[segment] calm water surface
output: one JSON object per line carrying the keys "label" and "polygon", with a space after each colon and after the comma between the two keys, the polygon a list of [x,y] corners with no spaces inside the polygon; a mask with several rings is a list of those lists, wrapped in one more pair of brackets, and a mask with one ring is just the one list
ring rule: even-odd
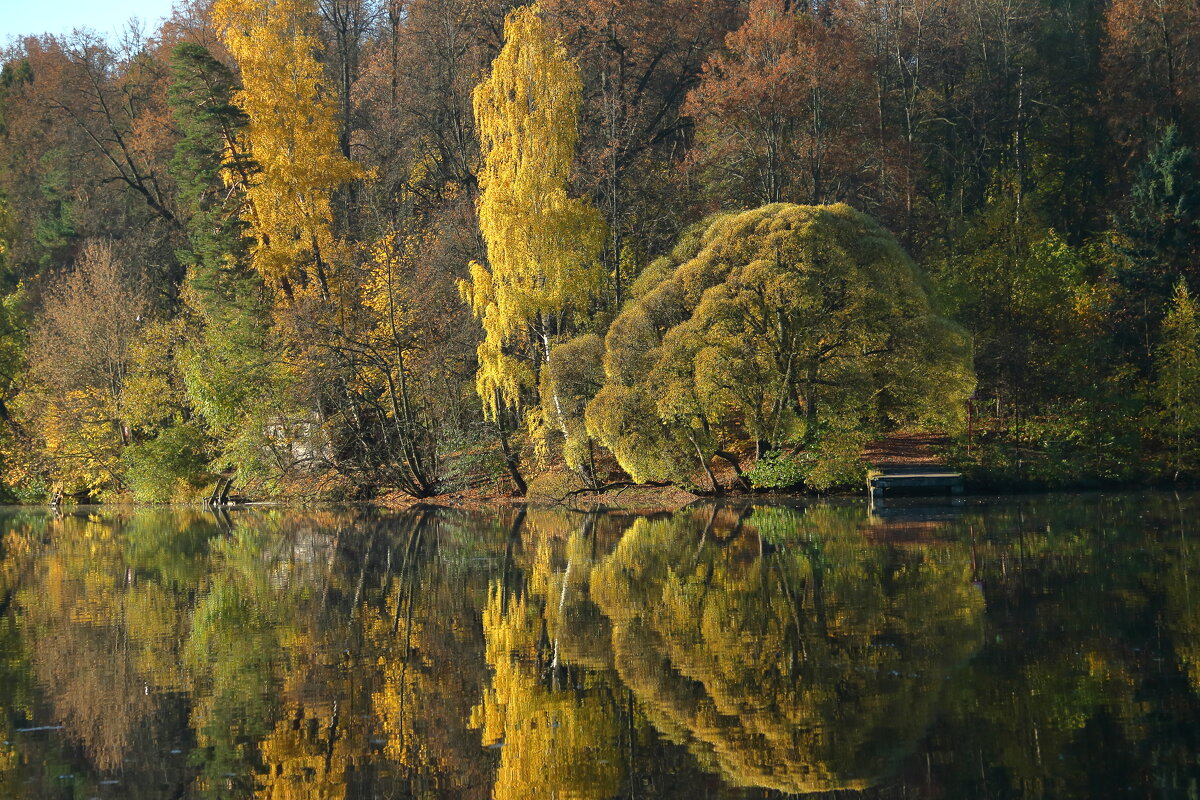
{"label": "calm water surface", "polygon": [[754,798],[823,793],[841,798],[1196,797],[1200,780],[1200,495],[1062,496],[970,502],[964,507],[891,509],[872,516],[860,503],[702,508],[652,517],[540,511],[379,513],[360,511],[198,513],[81,511],[59,518],[33,511],[0,511],[0,798]]}

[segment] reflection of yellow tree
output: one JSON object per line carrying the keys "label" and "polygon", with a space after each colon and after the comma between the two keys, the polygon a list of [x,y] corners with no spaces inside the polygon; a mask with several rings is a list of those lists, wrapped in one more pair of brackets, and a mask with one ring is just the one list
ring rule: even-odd
{"label": "reflection of yellow tree", "polygon": [[655,725],[675,741],[687,744],[703,764],[734,784],[799,793],[863,787],[882,776],[916,742],[928,724],[944,677],[979,645],[982,599],[970,580],[970,558],[953,548],[899,548],[870,545],[861,535],[851,510],[762,510],[722,532],[709,521],[682,514],[665,521],[639,520],[612,554],[591,575],[592,596],[613,623],[614,664]]}
{"label": "reflection of yellow tree", "polygon": [[[335,702],[289,703],[274,729],[261,744],[260,751],[266,771],[258,797],[268,800],[338,800],[347,796],[347,777],[359,760],[367,758],[368,754],[361,736],[361,726],[354,725],[355,717]],[[335,691],[329,693],[337,698],[343,693]]]}
{"label": "reflection of yellow tree", "polygon": [[493,796],[497,800],[538,796],[556,798],[607,798],[619,791],[621,776],[616,747],[618,733],[615,720],[597,685],[560,689],[554,685],[559,668],[553,664],[552,646],[546,641],[542,616],[521,595],[507,594],[499,584],[493,584],[483,616],[487,663],[494,675],[472,715],[472,724],[482,730],[484,746],[503,745]]}
{"label": "reflection of yellow tree", "polygon": [[562,662],[597,670],[611,667],[611,626],[591,599],[589,583],[596,553],[595,528],[598,521],[596,517],[587,517],[581,520],[579,515],[560,512],[530,513],[529,528],[537,540],[533,560],[529,567],[529,595],[539,601],[552,651],[552,664]]}
{"label": "reflection of yellow tree", "polygon": [[427,565],[421,574],[411,567],[392,580],[385,613],[364,613],[364,623],[374,651],[381,654],[382,682],[372,698],[374,715],[385,736],[384,756],[399,766],[415,796],[422,796],[421,786],[437,796],[477,797],[490,780],[489,759],[479,757],[478,736],[467,728],[470,712],[484,678],[482,643],[478,639],[477,615],[482,593],[466,591],[446,574],[442,564]]}

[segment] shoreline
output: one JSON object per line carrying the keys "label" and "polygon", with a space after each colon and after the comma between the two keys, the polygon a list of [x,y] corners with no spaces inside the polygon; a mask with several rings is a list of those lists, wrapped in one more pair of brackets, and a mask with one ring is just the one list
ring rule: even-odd
{"label": "shoreline", "polygon": [[[163,510],[236,511],[245,510],[273,510],[296,511],[335,507],[356,507],[386,511],[437,509],[468,511],[484,511],[501,508],[554,509],[578,513],[658,514],[675,512],[697,503],[752,503],[759,502],[785,504],[831,501],[853,501],[870,502],[864,491],[841,490],[822,493],[772,490],[766,491],[729,490],[721,494],[694,493],[677,486],[632,485],[604,492],[580,492],[563,499],[495,494],[448,493],[425,498],[415,498],[396,492],[367,500],[345,501],[283,499],[237,503],[214,507],[199,503],[165,504],[142,504],[130,502],[72,503],[57,508],[46,504],[0,504],[0,509],[23,510],[67,511],[93,508],[130,511]],[[1085,480],[1067,485],[1048,486],[1035,481],[1019,482],[1001,480],[989,482],[968,479],[965,494],[954,496],[959,499],[1010,497],[1015,498],[1062,494],[1129,493],[1144,491],[1198,491],[1200,486],[1195,482]],[[950,496],[929,495],[928,500],[943,500]],[[902,498],[907,501],[923,498],[918,495]]]}

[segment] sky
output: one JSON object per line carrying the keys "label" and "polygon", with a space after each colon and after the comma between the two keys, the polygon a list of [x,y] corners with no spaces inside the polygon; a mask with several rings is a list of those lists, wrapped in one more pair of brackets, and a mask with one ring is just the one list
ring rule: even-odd
{"label": "sky", "polygon": [[105,36],[113,37],[125,28],[125,24],[132,16],[142,20],[147,33],[153,31],[171,11],[172,0],[0,0],[0,46],[8,43],[12,37],[44,33],[66,34],[75,28],[88,27]]}

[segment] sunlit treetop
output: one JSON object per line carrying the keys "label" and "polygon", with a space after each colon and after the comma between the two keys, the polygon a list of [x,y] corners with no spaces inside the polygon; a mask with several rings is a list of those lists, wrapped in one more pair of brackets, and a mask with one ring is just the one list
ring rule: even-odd
{"label": "sunlit treetop", "polygon": [[[248,202],[247,219],[257,240],[252,252],[253,266],[274,285],[309,284],[327,292],[332,279],[330,263],[334,246],[330,197],[335,188],[364,175],[363,169],[340,154],[334,103],[323,86],[324,76],[316,55],[319,51],[316,5],[312,0],[217,0],[213,7],[213,22],[240,68],[243,89],[234,98],[250,120],[244,138],[258,169],[246,187]],[[236,170],[227,174],[229,181],[241,180]]]}
{"label": "sunlit treetop", "polygon": [[608,329],[603,360],[608,384],[587,407],[588,430],[608,447],[634,479],[679,479],[718,449],[749,439],[778,448],[798,443],[811,448],[830,427],[855,429],[920,420],[950,427],[957,423],[974,382],[965,333],[935,313],[923,274],[895,239],[870,217],[844,204],[813,206],[776,203],[748,211],[717,214],[683,235],[673,254],[652,264],[633,287],[634,297]]}

